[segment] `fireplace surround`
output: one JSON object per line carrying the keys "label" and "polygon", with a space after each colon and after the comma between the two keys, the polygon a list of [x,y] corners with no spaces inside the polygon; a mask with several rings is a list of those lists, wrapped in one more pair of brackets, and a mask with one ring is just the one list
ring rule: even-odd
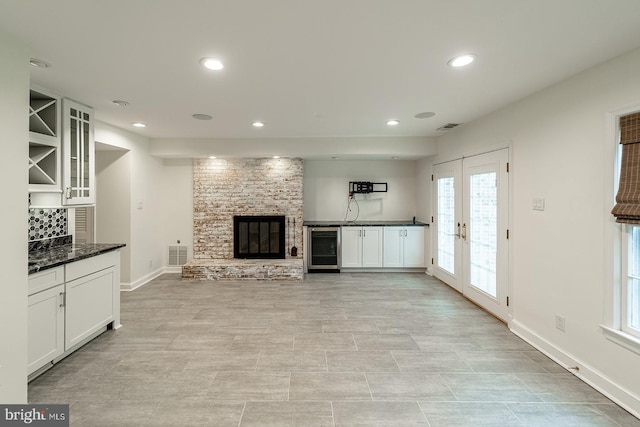
{"label": "fireplace surround", "polygon": [[286,255],[285,240],[285,216],[236,216],[234,218],[234,258],[239,259],[285,259]]}
{"label": "fireplace surround", "polygon": [[[303,261],[304,249],[301,226],[303,219],[303,161],[299,158],[283,158],[276,159],[268,158],[193,159],[193,259],[182,267],[182,277],[186,280],[275,280],[298,281],[303,279]],[[234,258],[234,216],[249,215],[270,216],[275,214],[282,215],[286,218],[295,219],[298,227],[294,235],[293,227],[279,226],[283,231],[284,249],[280,259]],[[291,256],[286,247],[298,247],[297,256]]]}

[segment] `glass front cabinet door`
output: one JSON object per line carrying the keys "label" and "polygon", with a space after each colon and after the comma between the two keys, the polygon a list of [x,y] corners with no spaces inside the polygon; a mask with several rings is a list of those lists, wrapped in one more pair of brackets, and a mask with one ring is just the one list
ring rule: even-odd
{"label": "glass front cabinet door", "polygon": [[86,106],[67,99],[63,99],[63,124],[64,128],[63,135],[63,205],[82,205],[95,204],[95,154],[93,110]]}

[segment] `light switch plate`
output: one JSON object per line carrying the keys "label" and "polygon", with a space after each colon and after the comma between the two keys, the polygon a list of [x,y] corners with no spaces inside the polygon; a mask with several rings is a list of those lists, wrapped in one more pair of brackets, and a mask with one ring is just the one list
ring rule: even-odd
{"label": "light switch plate", "polygon": [[545,199],[540,197],[536,198],[533,198],[532,202],[532,206],[533,210],[544,211],[545,209]]}

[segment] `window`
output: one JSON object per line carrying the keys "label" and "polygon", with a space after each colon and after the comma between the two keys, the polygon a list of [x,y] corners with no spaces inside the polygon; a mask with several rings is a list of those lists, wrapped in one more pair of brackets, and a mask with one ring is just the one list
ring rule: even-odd
{"label": "window", "polygon": [[611,135],[614,130],[618,143],[612,163],[612,176],[615,175],[615,205],[611,211],[617,224],[612,229],[611,240],[613,244],[612,253],[611,275],[612,279],[605,322],[602,328],[607,338],[628,349],[640,354],[640,111],[626,112],[615,116],[615,125],[611,126]]}
{"label": "window", "polygon": [[621,287],[621,302],[620,306],[621,322],[621,330],[625,332],[640,338],[640,226],[623,226],[625,235],[623,238],[623,273]]}

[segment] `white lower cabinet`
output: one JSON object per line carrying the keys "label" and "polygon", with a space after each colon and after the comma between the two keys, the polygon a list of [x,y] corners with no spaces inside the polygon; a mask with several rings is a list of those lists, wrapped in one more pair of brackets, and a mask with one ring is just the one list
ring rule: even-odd
{"label": "white lower cabinet", "polygon": [[114,278],[114,268],[111,267],[98,272],[66,283],[65,340],[65,348],[69,349],[77,345],[98,331],[114,319],[113,298],[114,286],[119,285]]}
{"label": "white lower cabinet", "polygon": [[65,339],[64,331],[65,323],[64,294],[64,284],[60,284],[49,289],[39,292],[28,297],[28,375],[60,356],[64,353]]}
{"label": "white lower cabinet", "polygon": [[119,269],[120,261],[120,251],[114,251],[67,264],[63,267],[59,267],[30,275],[29,280],[28,315],[28,371],[29,375],[67,355],[88,341],[112,323],[114,327],[119,327],[120,293]]}
{"label": "white lower cabinet", "polygon": [[388,226],[384,228],[384,267],[421,268],[425,266],[424,237],[424,226],[409,226],[405,227],[397,226]]}
{"label": "white lower cabinet", "polygon": [[354,267],[358,268],[378,268],[383,266],[382,259],[382,245],[383,227],[372,226],[362,227],[347,226],[341,228],[341,242],[342,260],[341,267],[346,268]]}

